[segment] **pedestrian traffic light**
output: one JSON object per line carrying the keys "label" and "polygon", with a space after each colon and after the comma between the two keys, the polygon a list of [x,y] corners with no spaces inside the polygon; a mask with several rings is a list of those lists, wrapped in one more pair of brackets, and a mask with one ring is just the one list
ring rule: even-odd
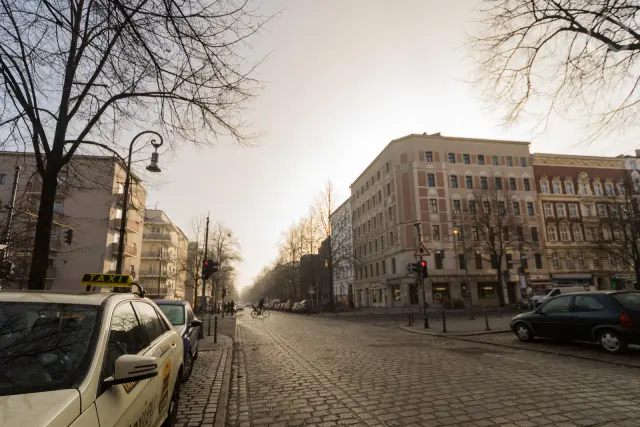
{"label": "pedestrian traffic light", "polygon": [[617,287],[617,280],[613,279],[611,281],[611,285],[612,289],[616,289]]}
{"label": "pedestrian traffic light", "polygon": [[428,277],[428,265],[426,260],[420,260],[419,264],[420,272],[423,278],[424,277]]}
{"label": "pedestrian traffic light", "polygon": [[65,235],[64,240],[68,245],[71,245],[72,244],[73,236],[73,229],[69,229],[65,231]]}

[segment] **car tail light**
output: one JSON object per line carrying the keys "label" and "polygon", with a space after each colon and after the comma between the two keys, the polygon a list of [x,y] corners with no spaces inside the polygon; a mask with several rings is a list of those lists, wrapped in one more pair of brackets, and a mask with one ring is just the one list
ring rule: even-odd
{"label": "car tail light", "polygon": [[627,328],[635,326],[634,325],[633,320],[627,315],[626,314],[622,314],[620,317],[620,323],[622,327],[627,327]]}

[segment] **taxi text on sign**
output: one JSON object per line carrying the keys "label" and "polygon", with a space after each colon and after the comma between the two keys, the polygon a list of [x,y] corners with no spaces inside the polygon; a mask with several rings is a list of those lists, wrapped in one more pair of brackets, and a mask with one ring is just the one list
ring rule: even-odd
{"label": "taxi text on sign", "polygon": [[94,286],[111,286],[130,287],[134,283],[133,279],[131,275],[121,274],[108,274],[92,273],[88,273],[83,275],[81,282],[82,284]]}

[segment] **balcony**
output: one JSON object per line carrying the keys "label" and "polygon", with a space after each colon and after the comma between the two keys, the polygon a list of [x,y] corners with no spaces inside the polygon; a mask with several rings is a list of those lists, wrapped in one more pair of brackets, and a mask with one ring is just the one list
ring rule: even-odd
{"label": "balcony", "polygon": [[111,269],[113,270],[109,270],[106,274],[118,274],[129,275],[133,275],[133,274],[132,270],[128,269],[124,269],[123,268],[122,273],[117,273],[115,269]]}
{"label": "balcony", "polygon": [[[125,243],[124,248],[124,256],[130,257],[134,257],[137,256],[137,247],[132,245],[128,244]],[[112,254],[117,255],[119,247],[119,243],[112,243]]]}
{"label": "balcony", "polygon": [[161,255],[156,251],[146,251],[141,253],[141,259],[159,260],[160,256],[163,261],[174,261],[178,258],[177,257],[174,253],[167,251],[163,251]]}
{"label": "balcony", "polygon": [[[172,235],[167,233],[144,233],[143,236],[143,240],[146,241],[154,241],[165,242],[172,245],[177,246],[177,244],[172,237]],[[156,256],[157,258],[157,253]]]}
{"label": "balcony", "polygon": [[[138,233],[140,232],[140,224],[137,222],[131,219],[127,219],[126,229],[131,232]],[[119,230],[121,226],[122,220],[121,218],[118,218],[114,221],[116,229]]]}
{"label": "balcony", "polygon": [[139,273],[139,277],[142,278],[156,278],[156,280],[159,276],[161,279],[166,279],[173,278],[173,273],[169,273],[165,271],[162,271],[162,273],[152,270],[145,270],[147,271],[142,271]]}

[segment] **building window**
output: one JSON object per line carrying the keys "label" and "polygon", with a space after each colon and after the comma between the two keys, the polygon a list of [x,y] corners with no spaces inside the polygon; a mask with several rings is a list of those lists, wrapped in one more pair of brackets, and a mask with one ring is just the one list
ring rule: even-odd
{"label": "building window", "polygon": [[116,208],[115,214],[115,218],[117,219],[121,219],[122,217],[122,209],[118,208],[117,210]]}
{"label": "building window", "polygon": [[535,254],[534,255],[536,268],[538,269],[542,269],[543,267],[542,258],[541,254],[537,253]]}
{"label": "building window", "polygon": [[473,187],[473,177],[471,176],[466,176],[465,179],[466,188],[468,189],[472,189]]}
{"label": "building window", "polygon": [[552,184],[553,190],[553,194],[561,194],[561,186],[559,181],[554,181]]}
{"label": "building window", "polygon": [[574,194],[574,187],[572,182],[570,181],[565,181],[565,193],[568,194]]}
{"label": "building window", "polygon": [[386,273],[386,260],[382,260],[381,262],[382,266],[382,274],[385,275]]}
{"label": "building window", "polygon": [[478,270],[482,270],[483,268],[483,262],[481,254],[477,253],[475,255],[475,268]]}
{"label": "building window", "polygon": [[387,183],[386,186],[386,195],[387,197],[390,196],[391,192],[391,187],[390,183]]}
{"label": "building window", "polygon": [[520,160],[520,166],[523,167],[527,167],[527,158],[525,157],[521,157]]}
{"label": "building window", "polygon": [[480,176],[480,185],[481,189],[488,189],[488,181],[487,177],[482,176],[481,178]]}
{"label": "building window", "polygon": [[546,203],[543,205],[544,209],[545,217],[552,217],[554,216],[553,212],[553,208],[551,204],[550,203]]}
{"label": "building window", "polygon": [[583,252],[578,252],[577,259],[578,263],[578,267],[584,267],[585,263],[584,261],[584,257],[582,253]]}
{"label": "building window", "polygon": [[453,188],[458,188],[458,177],[455,175],[451,175],[450,178],[450,187]]}
{"label": "building window", "polygon": [[583,182],[581,183],[580,184],[580,190],[581,194],[586,195],[588,194],[588,187],[587,183]]}
{"label": "building window", "polygon": [[493,155],[495,156],[492,156],[492,165],[495,166],[499,166],[500,162],[499,164],[499,157],[497,155]]}
{"label": "building window", "polygon": [[513,167],[513,158],[511,156],[507,156],[509,157],[506,157],[506,163],[508,167]]}
{"label": "building window", "polygon": [[553,252],[552,255],[552,266],[555,268],[559,268],[560,265],[559,260],[558,254],[555,252]]}
{"label": "building window", "polygon": [[460,213],[461,211],[461,201],[459,200],[453,200],[453,213]]}
{"label": "building window", "polygon": [[532,241],[536,242],[539,241],[538,231],[537,227],[531,227],[531,235]]}
{"label": "building window", "polygon": [[490,202],[485,200],[482,204],[483,206],[483,210],[485,214],[491,214],[491,207]]}
{"label": "building window", "polygon": [[466,268],[465,256],[464,254],[460,254],[458,255],[459,267],[462,271],[463,270]]}
{"label": "building window", "polygon": [[388,209],[388,220],[391,220],[393,216],[392,206],[391,205]]}
{"label": "building window", "polygon": [[425,161],[428,162],[433,162],[433,153],[430,151],[426,151],[425,154]]}
{"label": "building window", "polygon": [[435,255],[435,268],[441,270],[439,269],[443,269],[443,257],[444,259],[442,252],[436,252]]}
{"label": "building window", "polygon": [[456,158],[455,153],[448,153],[448,162],[451,163],[456,163]]}
{"label": "building window", "polygon": [[570,232],[568,226],[564,225],[561,225],[560,228],[560,240],[563,241],[567,241],[571,240],[570,236]]}
{"label": "building window", "polygon": [[377,261],[375,265],[376,276],[379,276],[379,264]]}
{"label": "building window", "polygon": [[385,167],[385,172],[388,173],[389,173],[390,169],[390,163],[388,162],[386,162]]}
{"label": "building window", "polygon": [[378,238],[374,239],[374,248],[375,252],[378,252],[378,239],[376,239]]}
{"label": "building window", "polygon": [[525,178],[523,179],[524,189],[526,191],[530,191],[530,182],[529,178]]}
{"label": "building window", "polygon": [[551,225],[547,226],[547,240],[550,241],[557,241],[557,231],[555,226],[554,225]]}
{"label": "building window", "polygon": [[607,212],[606,205],[600,204],[597,205],[598,216],[601,217],[607,217]]}
{"label": "building window", "polygon": [[564,203],[558,203],[560,204],[556,204],[556,206],[557,216],[562,218],[565,217],[566,217],[566,212]]}
{"label": "building window", "polygon": [[436,185],[435,175],[433,174],[428,174],[427,177],[427,183],[428,187],[435,187]]}
{"label": "building window", "polygon": [[395,258],[391,258],[391,266],[392,274],[395,274],[396,272],[396,260]]}
{"label": "building window", "polygon": [[485,159],[484,155],[480,154],[478,156],[478,164],[481,165],[485,165]]}
{"label": "building window", "polygon": [[429,199],[430,208],[430,212],[433,213],[438,213],[438,200],[436,199]]}
{"label": "building window", "polygon": [[62,213],[63,209],[63,203],[60,201],[55,201],[54,204],[54,212],[58,213]]}
{"label": "building window", "polygon": [[533,202],[527,202],[527,212],[528,216],[533,216],[535,215],[535,211]]}
{"label": "building window", "polygon": [[479,239],[478,231],[478,227],[476,226],[472,226],[471,229],[471,236],[473,241],[478,241]]}
{"label": "building window", "polygon": [[468,204],[469,212],[472,214],[476,214],[476,204],[475,200],[468,200]]}
{"label": "building window", "polygon": [[470,155],[468,154],[463,154],[463,162],[464,164],[468,164],[472,163],[470,161]]}
{"label": "building window", "polygon": [[499,215],[505,215],[506,213],[506,209],[505,202],[503,201],[498,201],[498,211]]}
{"label": "building window", "polygon": [[384,250],[384,236],[380,236],[380,249],[383,250]]}
{"label": "building window", "polygon": [[441,240],[440,239],[440,229],[439,225],[432,225],[432,240],[437,241]]}
{"label": "building window", "polygon": [[571,218],[577,218],[578,216],[578,205],[576,204],[570,204],[568,205],[569,209],[569,214]]}
{"label": "building window", "polygon": [[616,183],[618,195],[622,195],[621,196],[625,195],[625,188],[623,184],[622,183],[618,183],[617,185]]}
{"label": "building window", "polygon": [[612,196],[614,195],[614,191],[613,186],[611,183],[607,182],[606,184],[605,182],[605,191],[607,196]]}
{"label": "building window", "polygon": [[594,183],[594,194],[597,196],[601,196],[602,194],[602,187],[600,183]]}
{"label": "building window", "polygon": [[502,188],[502,179],[499,177],[494,177],[494,184],[496,189],[501,190]]}
{"label": "building window", "polygon": [[512,177],[510,178],[509,179],[509,186],[510,190],[515,191],[517,190],[516,181],[516,179]]}
{"label": "building window", "polygon": [[586,205],[583,205],[583,212],[585,217],[589,217],[593,215],[593,209],[592,205],[588,204],[584,204]]}
{"label": "building window", "polygon": [[513,201],[512,204],[513,210],[513,214],[516,215],[520,215],[520,203],[517,201]]}
{"label": "building window", "polygon": [[549,193],[549,186],[547,181],[541,181],[540,183],[541,193]]}
{"label": "building window", "polygon": [[572,228],[573,228],[573,237],[575,241],[583,241],[583,235],[581,226],[578,224],[574,224]]}

